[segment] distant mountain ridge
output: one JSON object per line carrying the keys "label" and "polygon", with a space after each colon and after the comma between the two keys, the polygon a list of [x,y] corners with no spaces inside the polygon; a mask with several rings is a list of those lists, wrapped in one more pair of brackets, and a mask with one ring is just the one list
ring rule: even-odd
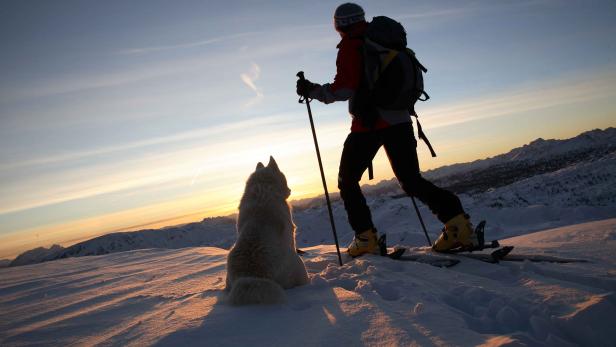
{"label": "distant mountain ridge", "polygon": [[149,229],[136,231],[111,233],[78,243],[67,248],[57,245],[47,248],[41,247],[22,253],[11,262],[9,266],[25,265],[70,257],[80,256],[99,255],[129,250],[151,248],[166,248],[173,249],[198,246],[212,246],[222,248],[230,248],[235,241],[235,219],[228,217],[213,217],[197,222],[157,229]]}
{"label": "distant mountain ridge", "polygon": [[[560,206],[607,206],[607,213],[603,207],[602,216],[610,214],[610,210],[616,211],[616,173],[616,127],[603,130],[592,130],[567,140],[547,140],[539,139],[501,155],[468,163],[456,164],[428,171],[423,175],[440,185],[463,194],[464,205],[479,208],[503,209],[536,204],[552,204]],[[172,227],[106,234],[65,248],[57,245],[47,248],[40,247],[23,253],[11,262],[10,266],[23,265],[76,256],[98,255],[129,250],[149,248],[179,248],[195,246],[212,246],[226,248],[232,247],[236,237],[234,217],[214,217],[198,222]],[[321,223],[319,215],[325,213],[322,197],[293,202],[298,233],[303,236],[301,247],[327,239],[328,228]],[[384,197],[395,198],[404,196],[395,178],[362,188],[368,198],[386,201]],[[344,221],[344,211],[339,201],[334,199],[336,216]],[[348,232],[343,224],[342,231]],[[321,228],[327,232],[322,235]],[[323,222],[328,219],[323,215]],[[388,210],[383,213],[392,213]]]}
{"label": "distant mountain ridge", "polygon": [[[527,144],[500,155],[465,163],[452,164],[423,172],[423,176],[439,186],[453,191],[457,193],[475,193],[507,185],[522,179],[545,173],[553,172],[579,162],[596,160],[616,151],[616,128],[610,127],[604,130],[596,129],[582,133],[572,138],[560,140],[552,139],[546,140],[539,138]],[[396,179],[392,178],[373,185],[365,185],[361,188],[366,195],[394,194],[405,196]],[[312,208],[323,204],[323,196],[299,200],[293,204],[296,209]],[[339,197],[335,192],[331,199],[336,201]]]}
{"label": "distant mountain ridge", "polygon": [[594,160],[616,151],[616,128],[611,127],[604,130],[597,129],[585,132],[573,138],[561,140],[546,140],[539,138],[526,145],[513,149],[507,153],[493,157],[468,163],[454,164],[425,172],[424,176],[438,185],[445,187],[459,193],[473,191],[483,191],[487,189],[507,185],[521,179],[531,177],[539,174],[556,171],[560,169],[579,162]]}

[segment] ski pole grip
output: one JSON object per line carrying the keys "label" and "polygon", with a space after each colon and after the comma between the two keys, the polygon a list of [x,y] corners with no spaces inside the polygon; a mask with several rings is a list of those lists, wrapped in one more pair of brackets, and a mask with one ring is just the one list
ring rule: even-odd
{"label": "ski pole grip", "polygon": [[[305,79],[304,73],[303,71],[299,71],[296,75],[299,79],[300,81],[304,81]],[[299,103],[303,103],[308,100],[306,95],[301,95],[298,101]]]}

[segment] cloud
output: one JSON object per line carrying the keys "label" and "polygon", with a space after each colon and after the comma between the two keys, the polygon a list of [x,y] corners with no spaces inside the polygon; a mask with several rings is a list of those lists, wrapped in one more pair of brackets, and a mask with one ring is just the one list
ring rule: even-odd
{"label": "cloud", "polygon": [[255,97],[248,101],[245,105],[245,107],[251,106],[263,99],[264,96],[261,90],[256,86],[255,82],[259,79],[261,70],[258,64],[252,62],[251,68],[249,72],[240,74],[241,81],[245,82],[243,83],[256,93]]}
{"label": "cloud", "polygon": [[[180,75],[202,69],[213,68],[238,64],[249,54],[251,60],[268,59],[292,54],[300,50],[313,50],[330,48],[334,47],[337,40],[336,35],[321,36],[299,40],[293,28],[285,28],[285,31],[264,35],[262,44],[238,46],[246,48],[242,54],[238,54],[237,46],[217,48],[206,52],[196,53],[173,59],[156,59],[146,63],[142,61],[136,64],[121,68],[106,67],[102,63],[100,69],[81,73],[53,75],[47,78],[39,78],[23,83],[0,85],[0,103],[9,103],[92,90],[117,89],[131,84],[140,85],[147,85],[149,81],[161,78],[176,78]],[[209,40],[178,45],[130,49],[133,53],[124,50],[122,54],[134,54],[152,52],[157,50],[174,49],[223,41],[225,38],[214,38]],[[250,33],[241,33],[230,36],[238,37],[251,35]],[[250,77],[253,69],[247,73],[241,74]],[[257,101],[264,96],[257,93]],[[258,77],[250,79],[253,83]]]}
{"label": "cloud", "polygon": [[[166,185],[181,187],[191,186],[191,182],[204,184],[203,180],[196,180],[199,169],[209,180],[217,180],[217,184],[221,184],[222,180],[234,178],[240,183],[244,178],[242,174],[236,173],[236,168],[249,162],[251,167],[253,159],[262,157],[264,153],[302,157],[297,153],[312,150],[309,133],[305,128],[297,128],[293,117],[275,116],[223,125],[214,129],[183,133],[132,144],[136,146],[181,142],[198,138],[205,138],[201,143],[188,144],[177,148],[169,149],[162,146],[154,149],[146,156],[130,157],[125,160],[93,164],[55,171],[51,171],[41,175],[22,177],[19,184],[0,186],[0,215],[18,212],[34,208],[125,191],[131,191],[141,193],[150,188],[157,190]],[[107,148],[95,153],[83,152],[75,155],[94,155],[130,149],[130,145]],[[238,135],[228,139],[211,138],[215,133],[232,133]],[[320,129],[320,134],[323,138],[322,148],[329,146],[326,140],[328,126]],[[276,143],[271,141],[272,132],[278,132]],[[336,129],[344,129],[343,124],[337,124]],[[337,145],[337,141],[329,141],[331,146]],[[338,139],[344,135],[339,134],[334,138]]]}
{"label": "cloud", "polygon": [[207,138],[256,126],[266,126],[270,124],[276,124],[287,118],[283,115],[273,115],[266,117],[225,123],[213,126],[156,137],[115,145],[83,150],[75,150],[69,153],[65,153],[54,155],[48,155],[15,162],[6,162],[0,163],[0,171],[12,170],[27,167],[47,165],[63,163],[115,153],[153,146],[185,142]]}
{"label": "cloud", "polygon": [[485,95],[480,99],[473,99],[437,107],[429,108],[422,112],[420,103],[417,111],[423,119],[429,120],[431,128],[445,127],[457,124],[539,110],[565,105],[589,101],[601,98],[616,96],[613,87],[616,83],[616,73],[611,71],[597,71],[593,72],[588,72],[582,76],[574,77],[531,84],[504,92]]}
{"label": "cloud", "polygon": [[144,54],[163,51],[172,50],[176,50],[199,47],[240,38],[261,34],[261,32],[253,31],[255,32],[246,32],[217,37],[210,38],[202,40],[172,45],[153,46],[149,47],[134,48],[120,51],[118,54],[123,55],[129,55]]}
{"label": "cloud", "polygon": [[410,14],[402,14],[394,17],[399,20],[410,19],[429,19],[437,17],[453,17],[467,14],[472,11],[467,8],[449,8],[451,9],[434,10],[432,11],[418,12]]}

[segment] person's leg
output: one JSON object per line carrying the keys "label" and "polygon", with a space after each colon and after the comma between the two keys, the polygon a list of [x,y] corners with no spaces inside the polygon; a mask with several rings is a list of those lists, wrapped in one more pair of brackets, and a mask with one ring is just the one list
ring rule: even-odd
{"label": "person's leg", "polygon": [[340,162],[338,180],[338,186],[347,214],[349,222],[356,235],[373,228],[371,214],[360,188],[359,182],[363,173],[365,172],[381,145],[379,138],[372,132],[360,132],[356,133],[350,133],[345,141]]}
{"label": "person's leg", "polygon": [[416,150],[417,143],[414,137],[412,123],[406,123],[404,124],[396,125],[382,131],[383,143],[392,168],[402,188],[408,195],[416,197],[428,206],[441,222],[446,223],[456,216],[464,213],[460,200],[455,194],[449,191],[438,187],[421,176],[419,166]]}

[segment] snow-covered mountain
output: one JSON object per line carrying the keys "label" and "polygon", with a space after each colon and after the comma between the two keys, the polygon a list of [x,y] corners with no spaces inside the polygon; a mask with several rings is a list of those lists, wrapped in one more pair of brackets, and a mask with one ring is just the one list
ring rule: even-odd
{"label": "snow-covered mountain", "polygon": [[[475,221],[487,219],[489,237],[496,238],[515,236],[537,230],[604,218],[616,217],[616,128],[593,130],[567,140],[538,140],[502,155],[470,163],[452,165],[424,173],[439,184],[459,192],[465,207]],[[210,246],[228,248],[234,243],[236,236],[234,219],[230,217],[207,218],[200,222],[160,229],[108,234],[67,247],[38,248],[24,253],[11,262],[11,266],[22,265],[69,257],[105,254],[136,249],[155,248],[179,248],[195,246]],[[363,187],[379,231],[387,233],[390,244],[423,245],[426,241],[409,198],[403,195],[395,179]],[[294,218],[297,225],[297,242],[299,247],[308,247],[333,242],[328,214],[323,197],[295,202]],[[334,215],[340,241],[344,245],[351,240],[353,234],[346,220],[346,214],[339,199],[333,196]],[[438,236],[441,225],[431,214],[429,210],[420,204],[420,209],[433,240]]]}
{"label": "snow-covered mountain", "polygon": [[616,151],[616,128],[608,128],[604,130],[598,129],[586,132],[572,138],[563,140],[550,140],[538,139],[528,144],[501,155],[468,163],[455,164],[428,171],[423,175],[439,185],[457,192],[480,191],[510,184],[523,178],[531,177],[540,174],[555,171],[577,163],[595,160]]}
{"label": "snow-covered mountain", "polygon": [[40,247],[23,253],[13,260],[9,266],[23,265],[71,257],[98,255],[138,249],[157,248],[175,249],[187,247],[206,246],[225,248],[230,248],[235,241],[235,220],[230,217],[205,218],[200,222],[191,223],[158,229],[151,229],[128,232],[119,232],[107,234],[85,241],[76,244],[66,248],[56,245],[49,248]]}

